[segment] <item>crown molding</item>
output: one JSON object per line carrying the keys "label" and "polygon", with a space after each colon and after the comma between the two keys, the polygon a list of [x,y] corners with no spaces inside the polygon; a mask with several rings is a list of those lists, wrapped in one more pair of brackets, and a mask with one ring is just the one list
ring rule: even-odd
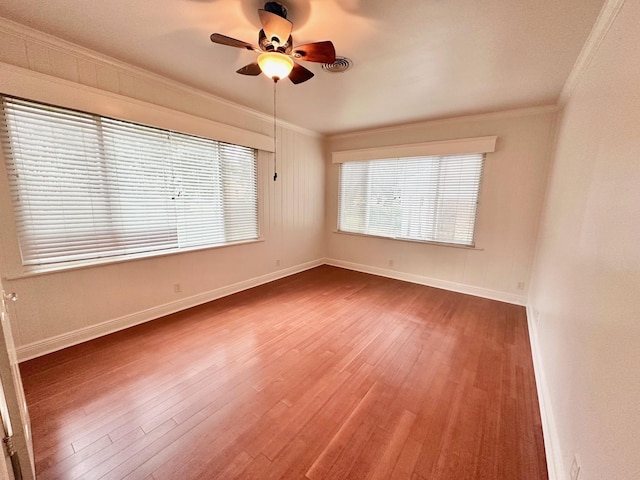
{"label": "crown molding", "polygon": [[558,102],[559,107],[563,107],[567,102],[585,73],[621,9],[626,0],[606,0],[583,47],[561,91]]}
{"label": "crown molding", "polygon": [[[199,97],[239,111],[269,124],[273,123],[273,116],[233,102],[199,89],[114,58],[79,45],[2,17],[0,17],[0,31],[41,45],[53,49],[69,54],[79,59],[95,62],[122,70],[128,73],[181,91],[185,93]],[[278,126],[310,136],[322,139],[322,134],[291,123],[278,119]]]}
{"label": "crown molding", "polygon": [[421,128],[447,124],[496,120],[507,118],[522,117],[555,113],[560,109],[557,105],[546,105],[540,106],[497,111],[485,113],[459,116],[431,120],[427,120],[378,128],[366,129],[342,133],[331,134],[327,135],[327,140],[334,140],[345,139],[367,135],[374,135],[404,131],[413,128]]}

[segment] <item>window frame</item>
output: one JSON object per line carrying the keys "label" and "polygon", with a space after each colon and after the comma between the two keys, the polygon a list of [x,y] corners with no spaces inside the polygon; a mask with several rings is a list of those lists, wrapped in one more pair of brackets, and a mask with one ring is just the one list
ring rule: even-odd
{"label": "window frame", "polygon": [[[270,148],[265,149],[267,136],[239,129],[178,112],[178,116],[187,116],[190,121],[224,127],[222,136],[243,138],[244,145],[236,144],[223,140],[214,139],[212,135],[204,136],[200,133],[191,133],[189,129],[177,130],[129,118],[127,114],[120,118],[101,113],[91,112],[69,106],[53,104],[49,102],[20,96],[9,93],[0,92],[0,96],[22,100],[56,108],[60,108],[80,113],[138,125],[181,135],[185,135],[251,148],[255,151],[254,159],[255,173],[255,203],[257,237],[253,238],[218,244],[208,244],[131,253],[109,256],[42,264],[24,264],[22,260],[20,237],[17,226],[17,219],[8,178],[7,159],[3,148],[0,148],[0,191],[6,199],[2,201],[2,217],[10,220],[2,232],[3,241],[8,246],[9,258],[5,270],[8,280],[55,272],[126,262],[135,260],[167,256],[197,251],[224,248],[240,245],[263,242],[263,215],[262,173],[261,165]],[[173,111],[151,104],[144,104],[154,110],[162,110],[165,115]],[[194,130],[203,130],[204,125],[200,125]],[[118,101],[124,101],[122,96]],[[17,255],[11,255],[14,250]]]}
{"label": "window frame", "polygon": [[[350,150],[332,151],[332,163],[339,166],[337,178],[336,217],[336,224],[334,233],[372,238],[427,244],[457,248],[477,250],[482,250],[477,243],[481,201],[485,163],[490,158],[487,154],[495,152],[496,148],[497,136],[487,136],[483,137],[467,138],[434,141],[416,144],[405,144]],[[378,160],[401,160],[415,157],[444,156],[456,156],[467,154],[483,154],[478,186],[471,244],[452,243],[429,239],[408,238],[400,236],[390,236],[345,230],[341,230],[341,208],[343,177],[342,163],[367,162]]]}

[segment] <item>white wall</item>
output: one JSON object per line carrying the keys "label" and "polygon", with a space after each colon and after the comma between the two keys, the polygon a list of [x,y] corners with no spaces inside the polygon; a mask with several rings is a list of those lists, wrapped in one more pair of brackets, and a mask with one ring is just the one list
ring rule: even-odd
{"label": "white wall", "polygon": [[328,139],[328,152],[452,139],[496,135],[498,139],[495,153],[487,154],[480,195],[476,233],[476,249],[468,249],[392,240],[337,233],[337,207],[339,168],[337,164],[329,165],[327,173],[327,253],[331,263],[355,269],[524,305],[527,290],[545,184],[555,112],[554,108],[537,108],[422,123],[333,136]]}
{"label": "white wall", "polygon": [[[0,218],[1,226],[0,270],[6,289],[18,293],[19,299],[11,313],[19,356],[24,359],[139,322],[144,321],[321,263],[323,257],[324,195],[325,170],[322,139],[310,132],[286,124],[279,128],[278,181],[272,181],[272,154],[262,153],[259,158],[260,215],[263,241],[255,243],[138,260],[33,276],[22,276],[16,266],[19,261],[6,179],[0,182]],[[159,115],[174,112],[177,120],[184,111],[198,128],[198,118],[211,120],[242,129],[250,134],[271,134],[272,120],[268,117],[40,33],[3,21],[0,25],[0,67],[4,84],[21,83],[26,79],[42,86],[37,95],[54,96],[70,89],[81,99],[100,98],[104,108],[118,108],[120,116],[126,117],[135,110],[142,110],[152,124],[155,111]],[[182,293],[176,294],[172,288],[175,283],[181,283]],[[209,128],[211,122],[201,120],[203,128]]]}
{"label": "white wall", "polygon": [[623,6],[608,31],[603,30],[611,19],[601,19],[602,42],[584,56],[584,67],[573,76],[577,81],[568,99],[559,123],[558,137],[541,229],[539,251],[536,257],[529,302],[530,320],[540,376],[545,380],[543,389],[558,479],[568,479],[573,455],[577,454],[581,465],[580,480],[636,480],[640,478],[640,54],[640,1],[609,1],[604,11]]}

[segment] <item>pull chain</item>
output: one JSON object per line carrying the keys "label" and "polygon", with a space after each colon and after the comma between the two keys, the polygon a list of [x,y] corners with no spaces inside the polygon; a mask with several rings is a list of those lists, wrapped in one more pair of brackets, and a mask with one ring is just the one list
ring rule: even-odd
{"label": "pull chain", "polygon": [[274,149],[274,173],[273,180],[276,181],[277,179],[277,142],[276,117],[277,119],[276,112],[276,87],[277,81],[274,77],[274,91],[273,114],[273,127]]}

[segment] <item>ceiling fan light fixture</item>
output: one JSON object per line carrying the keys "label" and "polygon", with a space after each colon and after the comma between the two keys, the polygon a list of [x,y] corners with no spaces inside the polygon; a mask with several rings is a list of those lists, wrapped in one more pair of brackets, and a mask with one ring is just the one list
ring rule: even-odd
{"label": "ceiling fan light fixture", "polygon": [[261,70],[264,74],[275,81],[277,81],[288,76],[293,68],[294,66],[294,61],[288,56],[281,53],[273,52],[265,52],[260,55],[257,60]]}

